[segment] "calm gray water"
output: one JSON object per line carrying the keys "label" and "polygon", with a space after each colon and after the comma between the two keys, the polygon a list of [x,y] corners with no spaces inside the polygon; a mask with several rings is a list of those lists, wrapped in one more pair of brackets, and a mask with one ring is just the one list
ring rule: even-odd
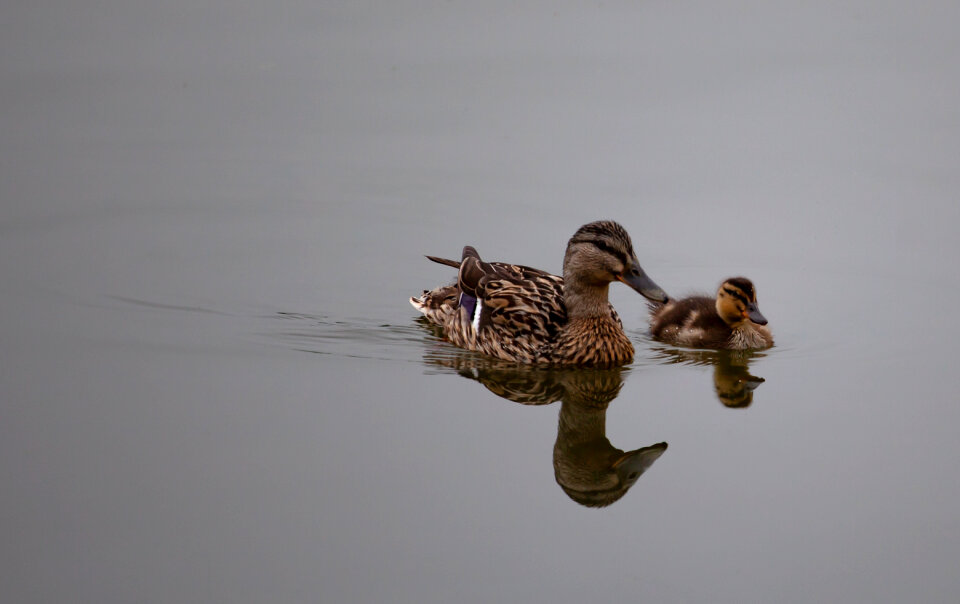
{"label": "calm gray water", "polygon": [[[960,289],[960,81],[956,2],[564,3],[549,6],[481,3],[133,2],[17,2],[0,13],[0,597],[5,602],[860,602],[955,602],[960,596],[960,458],[956,306]],[[627,226],[647,273],[672,294],[713,290],[723,277],[752,277],[778,346],[759,355],[727,355],[665,347],[646,338],[644,301],[623,286],[612,297],[638,350],[636,361],[620,371],[524,371],[458,352],[419,323],[406,298],[455,276],[422,255],[454,256],[469,242],[486,257],[559,271],[565,243],[578,225],[609,217]]]}

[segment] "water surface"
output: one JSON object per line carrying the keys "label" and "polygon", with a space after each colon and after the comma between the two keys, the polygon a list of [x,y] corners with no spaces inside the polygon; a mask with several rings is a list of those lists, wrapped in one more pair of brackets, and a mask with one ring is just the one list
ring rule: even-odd
{"label": "water surface", "polygon": [[[930,1],[905,7],[849,2],[681,5],[653,3],[541,8],[466,4],[365,6],[290,2],[132,4],[36,2],[9,8],[0,24],[0,410],[0,481],[3,485],[0,591],[5,602],[363,602],[620,601],[953,602],[960,591],[955,561],[960,556],[957,328],[951,304],[958,299],[960,113],[955,5]],[[643,299],[621,286],[611,296],[638,351],[633,365],[608,371],[522,370],[453,349],[417,319],[406,298],[455,276],[422,255],[454,256],[468,243],[485,257],[559,271],[565,242],[580,224],[600,218],[615,218],[630,231],[644,269],[670,293],[711,292],[725,276],[751,277],[778,344],[764,353],[735,354],[670,348],[647,338]]]}

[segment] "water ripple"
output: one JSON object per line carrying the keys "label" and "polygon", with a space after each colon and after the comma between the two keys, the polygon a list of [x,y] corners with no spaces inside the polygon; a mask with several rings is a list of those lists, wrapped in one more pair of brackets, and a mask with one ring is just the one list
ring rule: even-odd
{"label": "water ripple", "polygon": [[348,357],[386,360],[421,361],[424,343],[440,342],[439,336],[417,324],[400,325],[380,322],[374,319],[357,318],[339,319],[323,315],[295,312],[278,312],[271,316],[277,326],[261,333],[269,338],[295,350],[312,353]]}

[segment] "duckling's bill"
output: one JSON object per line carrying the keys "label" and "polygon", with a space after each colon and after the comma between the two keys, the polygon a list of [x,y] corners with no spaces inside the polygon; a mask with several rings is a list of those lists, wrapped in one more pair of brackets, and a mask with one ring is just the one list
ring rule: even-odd
{"label": "duckling's bill", "polygon": [[747,308],[747,315],[750,320],[755,323],[759,325],[766,325],[768,322],[766,318],[762,315],[756,303],[750,303]]}

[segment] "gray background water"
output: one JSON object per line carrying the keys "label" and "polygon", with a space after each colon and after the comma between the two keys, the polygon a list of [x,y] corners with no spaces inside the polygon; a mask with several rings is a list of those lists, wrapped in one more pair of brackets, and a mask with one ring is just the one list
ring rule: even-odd
{"label": "gray background water", "polygon": [[[957,387],[960,112],[960,5],[954,2],[614,2],[592,3],[68,2],[10,2],[0,14],[0,598],[10,602],[374,602],[609,601],[954,602],[960,593],[960,497]],[[727,275],[751,276],[779,345],[740,368],[764,379],[747,408],[727,408],[713,391],[719,360],[672,352],[645,338],[643,300],[621,286],[612,296],[638,351],[603,419],[609,444],[626,451],[666,440],[670,447],[621,499],[603,509],[584,508],[564,491],[554,462],[560,404],[521,406],[474,381],[485,374],[417,324],[406,297],[454,277],[421,255],[455,256],[469,242],[486,257],[559,271],[566,240],[581,223],[611,217],[627,226],[646,271],[669,292],[710,291]]]}

